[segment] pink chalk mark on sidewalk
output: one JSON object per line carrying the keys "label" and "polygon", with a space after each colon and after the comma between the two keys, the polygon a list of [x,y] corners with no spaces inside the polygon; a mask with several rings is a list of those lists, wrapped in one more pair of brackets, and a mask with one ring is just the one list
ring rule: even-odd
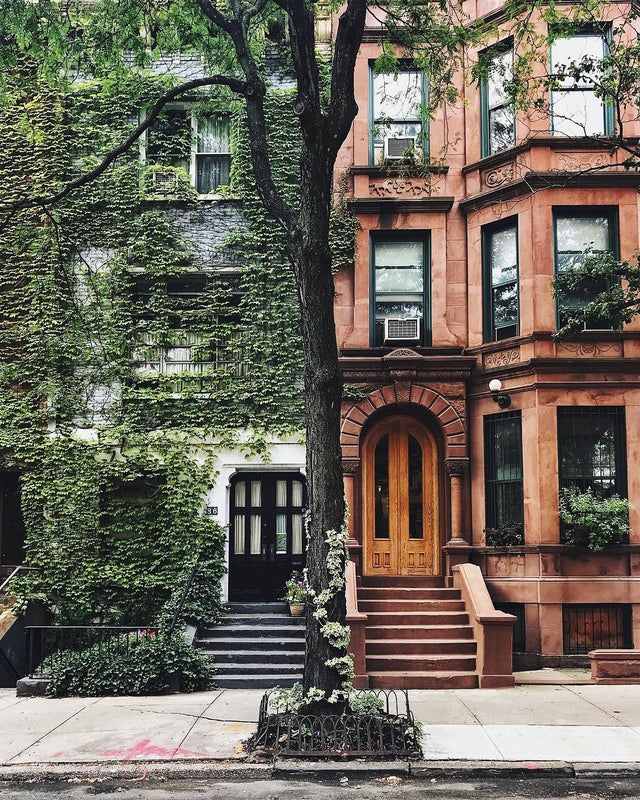
{"label": "pink chalk mark on sidewalk", "polygon": [[131,760],[136,758],[153,756],[163,758],[188,757],[186,758],[206,757],[206,753],[196,751],[192,751],[181,748],[168,748],[152,744],[149,739],[143,739],[126,749],[120,750],[109,750],[103,751],[100,755],[107,758],[118,758],[124,760]]}

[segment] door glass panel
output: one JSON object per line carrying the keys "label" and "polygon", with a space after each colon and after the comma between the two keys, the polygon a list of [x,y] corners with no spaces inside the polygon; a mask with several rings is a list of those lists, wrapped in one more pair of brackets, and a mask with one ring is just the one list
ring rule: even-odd
{"label": "door glass panel", "polygon": [[261,515],[251,515],[251,532],[250,551],[252,555],[259,555],[261,552]]}
{"label": "door glass panel", "polygon": [[422,449],[420,443],[412,436],[408,434],[408,460],[407,464],[408,470],[409,504],[409,539],[423,539],[423,483],[422,460]]}
{"label": "door glass panel", "polygon": [[244,554],[245,550],[244,523],[244,515],[238,513],[234,518],[234,554]]}
{"label": "door glass panel", "polygon": [[374,535],[376,539],[389,539],[389,471],[388,467],[389,441],[388,435],[385,434],[376,445],[375,452],[374,486],[375,494],[375,531]]}
{"label": "door glass panel", "polygon": [[261,507],[261,481],[251,481],[251,507]]}
{"label": "door glass panel", "polygon": [[276,553],[287,553],[287,514],[276,514]]}
{"label": "door glass panel", "polygon": [[292,514],[292,554],[297,555],[302,554],[302,544],[303,538],[302,533],[303,529],[302,518],[302,514]]}
{"label": "door glass panel", "polygon": [[245,481],[238,481],[235,486],[235,503],[236,507],[241,507],[245,506],[246,490],[246,486]]}
{"label": "door glass panel", "polygon": [[284,480],[276,480],[276,507],[284,507],[288,504],[286,502],[287,494],[287,482]]}
{"label": "door glass panel", "polygon": [[291,504],[295,507],[301,507],[303,503],[303,484],[299,481],[292,481],[292,500]]}

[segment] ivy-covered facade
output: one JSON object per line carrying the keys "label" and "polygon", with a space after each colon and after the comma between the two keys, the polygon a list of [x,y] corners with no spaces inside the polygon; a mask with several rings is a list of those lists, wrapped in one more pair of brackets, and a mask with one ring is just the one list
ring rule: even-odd
{"label": "ivy-covered facade", "polygon": [[[19,578],[13,591],[45,601],[61,623],[151,624],[157,620],[170,594],[196,561],[203,587],[188,616],[195,620],[214,620],[227,596],[277,599],[292,568],[303,563],[304,456],[297,298],[281,232],[267,217],[254,191],[242,105],[223,89],[196,92],[167,107],[141,140],[94,182],[49,209],[21,211],[4,216],[0,233],[2,320],[0,327],[0,478],[3,494],[0,569],[6,574],[19,562],[39,569]],[[21,199],[26,191],[39,193],[96,165],[100,155],[128,137],[173,71],[191,77],[200,75],[199,59],[182,57],[126,80],[76,81],[65,91],[56,91],[39,81],[27,61],[8,74],[0,117],[0,176],[8,201]],[[296,126],[291,113],[291,83],[275,77],[268,105],[275,170],[283,193],[295,187]],[[253,570],[250,583],[233,566],[234,559]]]}

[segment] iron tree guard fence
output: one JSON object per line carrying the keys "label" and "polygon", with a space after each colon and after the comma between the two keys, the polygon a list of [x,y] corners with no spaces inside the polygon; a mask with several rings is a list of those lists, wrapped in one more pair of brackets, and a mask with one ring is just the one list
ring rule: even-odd
{"label": "iron tree guard fence", "polygon": [[289,699],[277,689],[266,692],[261,701],[257,733],[249,744],[252,751],[261,751],[276,758],[371,757],[392,759],[418,757],[420,753],[420,733],[410,708],[406,690],[364,690],[353,693],[350,705],[363,710],[332,714],[314,714],[298,713],[291,708]]}

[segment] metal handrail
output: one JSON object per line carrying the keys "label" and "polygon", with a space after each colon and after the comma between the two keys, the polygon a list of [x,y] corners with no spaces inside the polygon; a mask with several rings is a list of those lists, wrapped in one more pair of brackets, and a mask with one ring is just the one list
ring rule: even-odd
{"label": "metal handrail", "polygon": [[33,566],[19,565],[13,571],[5,580],[0,586],[0,592],[1,594],[11,581],[19,572],[24,571],[40,571],[40,567]]}

